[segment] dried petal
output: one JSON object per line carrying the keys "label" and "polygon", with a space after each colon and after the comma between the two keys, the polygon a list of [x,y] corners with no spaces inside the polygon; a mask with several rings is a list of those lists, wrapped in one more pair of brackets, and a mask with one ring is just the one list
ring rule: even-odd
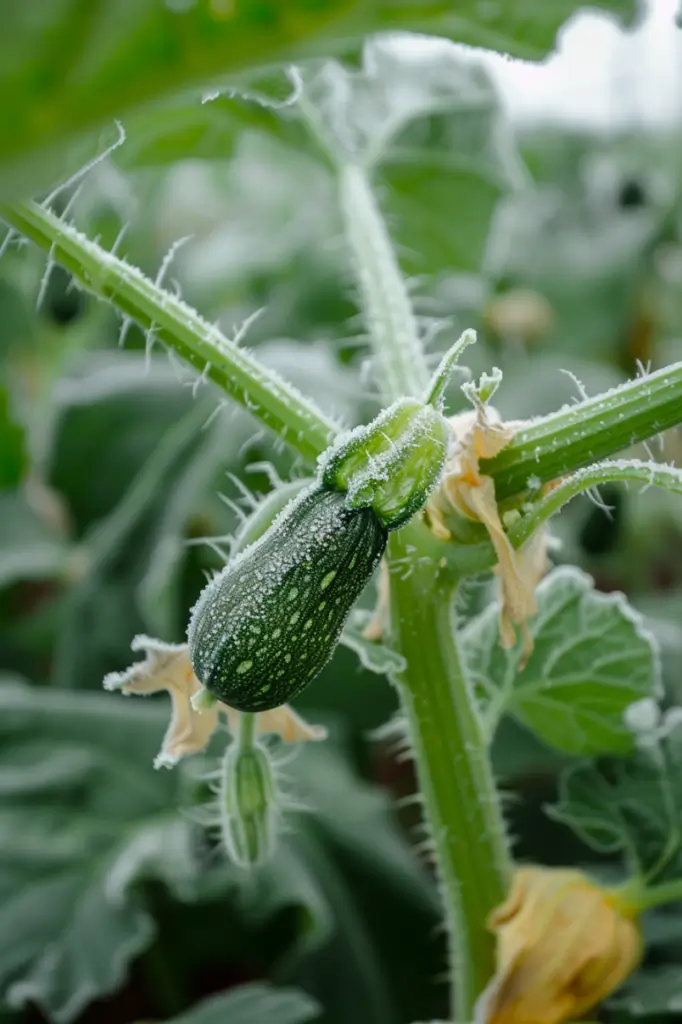
{"label": "dried petal", "polygon": [[539,531],[528,544],[518,551],[512,546],[504,529],[496,502],[494,481],[480,472],[479,460],[493,457],[509,443],[518,428],[518,423],[501,423],[490,407],[479,404],[475,411],[461,414],[450,421],[456,441],[448,460],[442,483],[427,503],[427,516],[431,529],[440,539],[451,539],[451,534],[446,524],[447,510],[453,510],[466,517],[482,523],[487,529],[499,561],[496,568],[501,585],[500,632],[503,646],[512,647],[516,642],[515,625],[521,628],[524,640],[523,664],[532,652],[533,642],[527,627],[527,619],[536,613],[535,588],[548,566],[546,555],[547,531]]}
{"label": "dried petal", "polygon": [[[264,712],[258,713],[256,729],[260,733],[271,733],[278,734],[284,742],[289,743],[312,741],[321,741],[327,738],[327,731],[325,727],[308,723],[288,705],[283,705],[277,708]],[[240,712],[223,705],[219,706],[227,712],[231,732],[235,733]]]}
{"label": "dried petal", "polygon": [[190,698],[202,687],[193,671],[186,645],[171,645],[143,635],[134,637],[131,647],[133,651],[144,651],[146,655],[144,661],[137,662],[124,672],[108,674],[102,685],[109,690],[120,689],[123,693],[147,695],[164,690],[169,691],[172,701],[171,721],[163,740],[161,751],[155,761],[155,767],[173,767],[183,756],[201,751],[205,748],[218,724],[218,706],[200,714],[193,709]]}
{"label": "dried petal", "polygon": [[[172,701],[171,721],[162,743],[162,748],[154,763],[156,767],[173,767],[183,756],[203,751],[218,725],[220,712],[226,712],[231,732],[236,732],[239,712],[218,701],[199,711],[193,707],[192,698],[203,689],[192,668],[186,644],[173,645],[142,635],[134,637],[131,647],[133,651],[145,651],[145,658],[121,673],[111,673],[105,677],[103,684],[107,690],[120,690],[124,693],[146,695],[166,690],[170,693]],[[264,733],[278,733],[285,742],[318,741],[326,739],[327,731],[324,727],[309,724],[287,705],[259,714],[257,720],[257,731]]]}

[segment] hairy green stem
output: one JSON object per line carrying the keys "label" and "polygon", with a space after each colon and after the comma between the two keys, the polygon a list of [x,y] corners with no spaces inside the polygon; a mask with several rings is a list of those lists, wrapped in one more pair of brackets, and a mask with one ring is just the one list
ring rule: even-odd
{"label": "hairy green stem", "polygon": [[422,525],[411,525],[393,536],[390,543],[391,591],[391,623],[397,645],[408,666],[396,679],[414,750],[418,778],[431,835],[444,902],[450,943],[451,1013],[456,1021],[470,1021],[475,1000],[491,977],[493,966],[493,940],[485,925],[490,910],[504,900],[511,867],[501,813],[478,713],[461,664],[452,614],[453,598],[452,583],[438,577],[438,560],[442,549]]}
{"label": "hairy green stem", "polygon": [[[609,483],[632,483],[641,485],[641,491],[654,486],[682,495],[682,470],[672,466],[636,460],[607,460],[578,472],[554,487],[551,492],[533,504],[525,514],[508,528],[507,534],[513,547],[518,549],[531,538],[533,534],[574,498],[588,490]],[[451,573],[459,577],[476,574],[491,569],[496,563],[496,554],[489,540],[478,543],[464,544],[455,542],[446,544],[443,549],[442,557]]]}
{"label": "hairy green stem", "polygon": [[[451,612],[453,593],[452,575],[440,587],[436,579],[442,547],[422,524],[414,524],[393,535],[389,548],[391,627],[396,648],[408,664],[396,679],[409,729],[429,834],[433,843],[437,872],[442,888],[449,939],[449,971],[452,988],[451,1015],[456,1020],[471,1020],[474,1003],[493,972],[493,945],[485,923],[490,910],[504,898],[508,880],[508,859],[503,822],[477,710],[463,674]],[[375,374],[388,401],[407,395],[424,397],[430,381],[411,303],[385,226],[364,171],[353,165],[339,170],[340,201],[357,274],[375,362]],[[453,360],[471,339],[468,335],[453,349]],[[447,361],[436,381],[446,377],[450,367]],[[432,397],[440,398],[437,382]]]}
{"label": "hairy green stem", "polygon": [[239,716],[239,722],[237,736],[237,741],[241,749],[244,750],[252,748],[254,744],[256,732],[256,715],[251,713],[243,712]]}
{"label": "hairy green stem", "polygon": [[[139,323],[213,381],[312,463],[331,443],[336,433],[335,424],[291,386],[232,342],[180,300],[46,210],[31,202],[12,205],[0,204],[0,218],[49,253],[51,259],[67,268],[84,287]],[[494,478],[499,502],[514,498],[528,489],[529,476],[542,483],[573,472],[682,422],[682,363],[677,363],[596,397],[537,420],[525,427],[496,458],[481,461],[481,470]],[[393,397],[411,392],[421,396],[429,378],[414,327],[414,316],[393,254],[379,265],[389,269],[394,306],[376,302],[373,308],[378,317],[381,308],[393,324],[396,308],[407,308],[408,344],[399,357],[399,376],[406,379],[404,391],[395,379]],[[369,205],[375,222],[379,220],[384,246],[391,246],[373,196]],[[371,195],[366,179],[356,167],[355,184]],[[353,247],[359,262],[361,249]],[[385,332],[381,339],[394,337]]]}
{"label": "hairy green stem", "polygon": [[0,203],[0,216],[12,227],[49,252],[52,259],[66,267],[83,287],[109,302],[189,363],[202,375],[214,381],[227,393],[311,462],[328,447],[337,432],[336,425],[292,386],[232,342],[188,305],[144,276],[141,271],[108,252],[47,210],[34,203],[21,203],[10,206]]}
{"label": "hairy green stem", "polygon": [[557,486],[546,496],[533,505],[532,509],[507,531],[511,542],[516,547],[521,546],[546,522],[567,503],[580,494],[593,487],[613,482],[632,482],[641,484],[644,489],[654,485],[682,495],[682,470],[674,467],[630,460],[615,460],[603,462],[577,473]]}
{"label": "hairy green stem", "polygon": [[512,441],[494,458],[481,461],[481,472],[494,478],[497,500],[501,501],[526,491],[532,483],[538,485],[558,478],[595,463],[682,422],[682,361],[644,377],[640,377],[600,395],[536,420],[518,432]]}
{"label": "hairy green stem", "polygon": [[339,169],[339,195],[347,239],[353,254],[364,313],[376,362],[375,375],[383,396],[390,400],[405,396],[421,397],[429,383],[429,375],[412,307],[386,227],[364,170],[356,165],[346,165]]}
{"label": "hairy green stem", "polygon": [[639,913],[666,904],[682,901],[682,878],[677,878],[656,885],[644,886],[638,881],[628,884],[618,891],[626,903],[630,904]]}

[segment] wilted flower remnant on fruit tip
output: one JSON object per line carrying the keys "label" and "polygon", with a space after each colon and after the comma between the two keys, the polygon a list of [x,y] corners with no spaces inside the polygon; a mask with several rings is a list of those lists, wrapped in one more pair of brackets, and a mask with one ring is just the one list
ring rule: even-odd
{"label": "wilted flower remnant on fruit tip", "polygon": [[477,1005],[476,1024],[561,1024],[578,1019],[617,988],[637,966],[641,957],[642,943],[632,906],[628,906],[615,890],[602,889],[578,870],[544,868],[534,866],[517,869],[506,901],[491,913],[488,923],[496,938],[496,973]]}
{"label": "wilted flower remnant on fruit tip", "polygon": [[546,530],[540,530],[519,550],[514,549],[505,531],[496,502],[494,480],[480,472],[480,460],[495,457],[511,440],[521,423],[502,423],[494,409],[477,399],[474,411],[463,413],[450,419],[454,442],[448,456],[442,481],[430,497],[426,506],[427,520],[435,535],[449,541],[453,535],[447,525],[447,517],[454,512],[485,525],[499,561],[496,568],[501,588],[500,631],[503,646],[509,648],[516,644],[515,626],[520,626],[524,640],[524,661],[530,656],[533,644],[526,622],[537,611],[535,592],[538,583],[548,568]]}
{"label": "wilted flower remnant on fruit tip", "polygon": [[[172,645],[140,634],[133,639],[132,650],[145,652],[146,657],[121,673],[111,673],[104,678],[104,687],[109,690],[120,690],[126,694],[146,695],[166,690],[170,694],[172,702],[171,720],[163,740],[161,750],[155,761],[155,767],[173,767],[183,756],[203,751],[218,726],[220,711],[226,714],[231,732],[235,733],[239,712],[217,701],[199,713],[192,705],[192,697],[203,689],[192,668],[186,644]],[[324,740],[327,734],[323,727],[308,724],[287,705],[257,715],[257,730],[262,733],[276,733],[286,742]]]}

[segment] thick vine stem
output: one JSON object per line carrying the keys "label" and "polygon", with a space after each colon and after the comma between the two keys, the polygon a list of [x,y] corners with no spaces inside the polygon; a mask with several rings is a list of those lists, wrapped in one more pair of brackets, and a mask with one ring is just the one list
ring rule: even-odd
{"label": "thick vine stem", "polygon": [[599,395],[535,420],[519,431],[509,445],[493,458],[481,461],[481,472],[494,478],[497,500],[501,501],[527,491],[532,480],[537,484],[545,483],[595,463],[678,424],[682,421],[682,361],[643,377],[639,377]]}
{"label": "thick vine stem", "polygon": [[139,270],[105,250],[49,211],[33,202],[12,205],[0,204],[0,216],[12,227],[49,252],[50,258],[66,267],[85,289],[108,301],[188,362],[202,375],[214,381],[226,392],[311,462],[330,445],[337,432],[336,425],[293,387],[227,338],[183,301],[150,280]]}
{"label": "thick vine stem", "polygon": [[[167,346],[216,383],[311,463],[324,452],[336,436],[336,425],[291,386],[228,339],[184,302],[146,278],[140,271],[105,250],[53,214],[32,202],[10,205],[0,203],[0,217],[15,230],[51,254],[49,258],[68,269],[80,284],[156,335]],[[481,470],[495,479],[497,500],[510,500],[527,490],[530,476],[542,483],[573,472],[682,422],[682,362],[540,419],[524,428],[496,458],[481,461]],[[407,293],[393,253],[386,260],[397,306],[384,309],[392,323],[396,308],[407,308],[407,344],[399,358],[405,389],[399,388],[388,398],[423,394],[429,380]],[[370,196],[369,207],[390,253],[390,242],[364,173],[355,167],[355,183]],[[490,565],[488,554],[463,553],[462,571],[477,571]],[[381,325],[370,322],[374,347],[375,329]],[[401,331],[394,335],[385,332],[385,337],[403,338]],[[359,264],[361,250],[353,247]],[[373,308],[377,313],[382,306],[376,301]],[[355,207],[356,217],[363,207]],[[352,229],[362,234],[356,223]]]}
{"label": "thick vine stem", "polygon": [[365,317],[376,362],[375,375],[384,397],[390,400],[405,396],[421,397],[429,382],[429,375],[413,310],[386,227],[364,169],[355,165],[345,165],[339,169],[339,195],[347,239],[352,249]]}
{"label": "thick vine stem", "polygon": [[[488,914],[505,896],[508,877],[508,857],[502,816],[473,697],[464,679],[451,612],[453,584],[438,585],[438,543],[422,524],[414,524],[394,534],[389,548],[391,621],[394,643],[408,664],[397,680],[424,799],[425,824],[433,842],[437,871],[442,887],[449,938],[449,970],[452,987],[451,1013],[456,1020],[470,1020],[475,1001],[493,972],[493,946],[485,925]],[[379,383],[385,398],[391,401],[406,395],[423,397],[430,381],[412,307],[387,231],[364,171],[354,165],[339,170],[340,202],[353,255]]]}
{"label": "thick vine stem", "polygon": [[444,901],[449,938],[453,1020],[471,1021],[474,1002],[493,974],[493,942],[484,924],[490,911],[504,900],[510,876],[510,863],[500,807],[475,701],[463,672],[452,616],[453,592],[451,579],[439,578],[438,567],[441,546],[421,524],[409,526],[392,537],[389,549],[391,573],[391,619],[394,641],[408,664],[396,681],[407,721]]}

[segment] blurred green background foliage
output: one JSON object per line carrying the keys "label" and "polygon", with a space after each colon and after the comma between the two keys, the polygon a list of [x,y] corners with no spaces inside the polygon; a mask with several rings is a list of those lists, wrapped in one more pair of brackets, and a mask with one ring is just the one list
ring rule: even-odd
{"label": "blurred green background foliage", "polygon": [[[288,813],[286,834],[274,860],[249,878],[230,867],[190,811],[210,757],[193,759],[171,773],[150,769],[168,717],[165,698],[129,703],[100,691],[104,674],[130,664],[130,639],[141,632],[179,643],[206,572],[219,567],[248,504],[243,490],[259,495],[306,468],[239,410],[109,308],[83,293],[39,251],[8,236],[0,262],[0,985],[7,1010],[2,1022],[240,1021],[317,1019],[332,1024],[398,1024],[444,1016],[443,941],[438,896],[420,834],[411,765],[384,727],[397,705],[392,688],[345,647],[296,705],[311,720],[329,725],[331,741],[299,752],[285,767],[286,786],[307,809]],[[274,67],[254,75],[236,66],[238,89],[201,95],[199,73],[187,74],[187,90],[139,111],[113,74],[113,54],[135,36],[121,27],[99,69],[114,98],[82,120],[87,129],[120,112],[127,138],[51,203],[84,231],[178,293],[231,335],[249,320],[243,342],[347,426],[367,420],[382,402],[371,377],[325,146],[365,155],[374,147],[374,183],[407,276],[433,362],[465,326],[480,332],[469,362],[473,373],[498,365],[505,375],[496,403],[503,416],[523,420],[682,357],[682,138],[679,118],[658,124],[637,110],[609,125],[516,115],[509,80],[476,53],[434,40],[380,37],[362,55],[357,45],[322,42],[293,78]],[[624,590],[660,643],[667,697],[679,701],[682,646],[682,511],[667,494],[612,487],[601,494],[608,511],[581,497],[553,525],[556,562],[576,564],[594,576],[599,590]],[[495,739],[495,768],[510,794],[508,811],[519,857],[589,866],[592,855],[564,825],[543,815],[565,760],[510,719]],[[69,93],[56,90],[54,124],[33,148],[55,164],[33,163],[26,187],[47,190],[110,138],[84,133],[62,151],[57,140],[75,132]],[[17,99],[16,124],[31,105],[47,118],[36,80],[19,75],[19,41],[33,54],[49,11],[55,26],[70,5],[52,3],[33,19],[0,14],[1,63],[26,89]],[[500,4],[500,48],[541,57],[574,4],[562,3],[556,16],[514,20],[513,4]],[[656,985],[613,1003],[610,1020],[672,1015],[681,980],[667,967]],[[650,918],[652,966],[680,956],[682,916],[671,911]],[[463,622],[491,599],[488,578],[467,585],[460,605]],[[16,191],[25,167],[8,142],[0,144],[9,189]],[[88,5],[75,3],[59,38],[72,41]],[[190,1012],[192,1005],[245,981],[253,987],[221,1001]],[[270,43],[248,61],[264,64],[281,56]],[[680,436],[664,438],[666,457],[680,461]],[[456,38],[485,45],[492,32],[456,32]],[[638,82],[637,59],[618,69],[625,82]],[[299,988],[288,995],[268,988],[267,979]],[[301,96],[317,118],[316,134],[302,112]],[[133,3],[114,8],[137,24]],[[459,412],[464,400],[453,386],[450,409]]]}

